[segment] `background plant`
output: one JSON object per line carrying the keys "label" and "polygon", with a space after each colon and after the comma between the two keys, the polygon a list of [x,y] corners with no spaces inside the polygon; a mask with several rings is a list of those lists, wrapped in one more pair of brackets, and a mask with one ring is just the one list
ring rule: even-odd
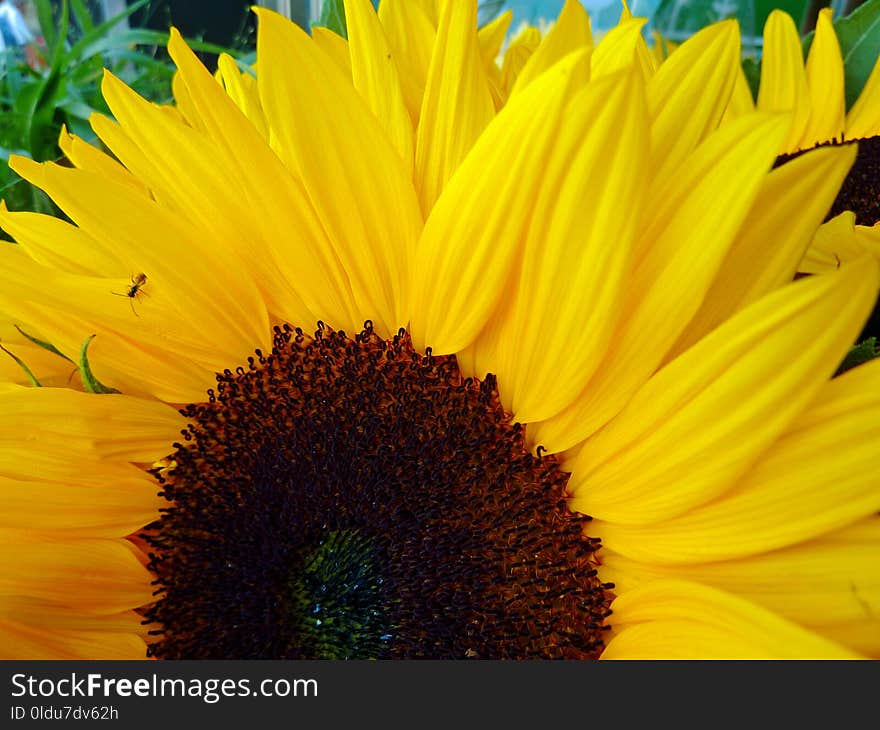
{"label": "background plant", "polygon": [[[35,0],[39,25],[39,38],[29,49],[9,48],[0,55],[0,196],[11,209],[61,214],[43,193],[19,178],[7,167],[10,154],[24,155],[39,161],[59,159],[58,139],[62,126],[90,141],[95,139],[87,120],[94,112],[110,114],[100,90],[104,68],[108,69],[145,98],[159,103],[171,100],[171,81],[175,70],[165,51],[169,33],[145,28],[129,28],[122,22],[152,0],[138,0],[119,15],[97,23],[85,0],[63,0],[59,3],[48,0]],[[189,43],[195,50],[210,53],[228,52],[241,57],[242,49],[223,47],[190,38]]]}

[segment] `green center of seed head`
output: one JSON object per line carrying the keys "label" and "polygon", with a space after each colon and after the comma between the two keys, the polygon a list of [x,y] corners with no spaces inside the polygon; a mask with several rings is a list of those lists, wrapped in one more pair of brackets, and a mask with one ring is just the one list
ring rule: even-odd
{"label": "green center of seed head", "polygon": [[328,530],[315,548],[306,552],[291,585],[292,604],[290,615],[297,621],[301,642],[314,648],[313,655],[326,659],[375,659],[392,638],[382,575],[377,570],[375,545],[372,539],[353,530]]}

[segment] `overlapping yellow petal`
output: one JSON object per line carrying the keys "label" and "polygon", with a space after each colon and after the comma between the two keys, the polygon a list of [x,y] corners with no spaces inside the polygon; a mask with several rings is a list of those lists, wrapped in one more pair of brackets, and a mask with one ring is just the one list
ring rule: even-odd
{"label": "overlapping yellow petal", "polygon": [[268,128],[259,98],[255,77],[249,73],[240,71],[236,63],[229,55],[224,53],[218,57],[218,69],[219,81],[230,98],[253,125],[263,139],[268,141]]}
{"label": "overlapping yellow petal", "polygon": [[880,53],[874,66],[858,98],[849,111],[846,118],[846,135],[848,139],[859,139],[872,137],[880,134]]}
{"label": "overlapping yellow petal", "polygon": [[[813,405],[797,418],[726,495],[659,523],[636,525],[628,512],[622,521],[591,525],[591,534],[598,534],[611,550],[636,560],[660,564],[683,564],[732,559],[794,545],[828,533],[880,510],[880,478],[871,466],[880,425],[878,391],[879,364],[872,363],[854,369],[824,386]],[[601,503],[586,491],[575,498],[575,504]],[[618,514],[622,514],[622,502],[617,502]],[[859,388],[866,385],[874,390]]]}
{"label": "overlapping yellow petal", "polygon": [[792,112],[791,123],[786,137],[779,149],[780,153],[797,149],[809,121],[811,112],[810,99],[799,35],[791,17],[782,11],[774,10],[767,19],[764,30],[764,46],[760,85],[757,103],[758,110],[769,112]]}
{"label": "overlapping yellow petal", "polygon": [[[586,62],[586,54],[574,54],[534,82],[506,106],[489,125],[449,183],[427,219],[415,261],[411,329],[417,348],[432,347],[437,354],[458,352],[474,340],[498,304],[521,253],[522,241],[531,216],[531,206],[542,183],[541,172],[555,143],[563,109],[569,97],[573,66]],[[486,205],[492,200],[505,200],[505,204]]]}
{"label": "overlapping yellow petal", "polygon": [[[637,215],[620,216],[620,200],[626,200],[635,210],[641,209],[648,147],[645,95],[641,79],[631,74],[607,77],[581,91],[566,108],[553,145],[542,165],[542,186],[534,192],[519,272],[503,309],[486,327],[500,330],[489,335],[492,340],[505,343],[500,352],[478,355],[482,368],[497,374],[501,396],[519,422],[530,422],[550,417],[570,404],[594,372],[607,348],[617,319],[638,224]],[[485,347],[480,341],[474,346],[479,350]],[[607,233],[614,230],[612,245]]]}
{"label": "overlapping yellow petal", "polygon": [[578,0],[567,0],[556,22],[543,39],[540,45],[527,61],[518,76],[510,93],[511,97],[523,89],[533,80],[569,53],[592,47],[592,37],[589,17]]}
{"label": "overlapping yellow petal", "polygon": [[[263,8],[256,8],[259,18],[258,53],[262,59],[258,81],[263,106],[280,158],[300,176],[308,196],[348,278],[355,307],[343,326],[359,328],[367,318],[375,322],[378,330],[387,334],[406,324],[406,278],[421,223],[417,200],[402,160],[362,98],[305,33],[284,18]],[[292,75],[285,70],[292,62],[299,70]],[[396,211],[394,217],[387,214],[389,209]]]}
{"label": "overlapping yellow petal", "polygon": [[613,336],[615,343],[576,402],[556,417],[536,424],[532,432],[533,443],[540,443],[553,452],[566,450],[586,438],[611,419],[659,365],[701,303],[756,196],[777,149],[786,122],[784,118],[756,115],[744,118],[716,131],[691,155],[649,206],[636,243],[635,263],[617,331]]}
{"label": "overlapping yellow petal", "polygon": [[855,157],[855,150],[851,147],[832,147],[811,151],[772,171],[765,179],[760,192],[702,305],[667,357],[668,361],[688,348],[730,316],[757,299],[792,280],[811,238],[830,207]]}
{"label": "overlapping yellow petal", "polygon": [[382,0],[379,5],[378,14],[389,43],[400,62],[398,68],[404,98],[414,126],[418,124],[419,117],[436,35],[436,27],[418,4],[407,0]]}
{"label": "overlapping yellow petal", "polygon": [[845,117],[844,67],[839,43],[832,24],[832,8],[823,8],[818,15],[813,41],[807,58],[805,70],[810,102],[810,117],[799,142],[801,146],[810,147],[819,142],[842,140],[844,136]]}
{"label": "overlapping yellow petal", "polygon": [[[880,563],[877,559],[880,537],[876,533],[871,540],[859,540],[850,536],[851,530],[844,528],[824,537],[766,553],[728,561],[669,565],[660,565],[629,559],[608,550],[602,551],[602,579],[613,582],[617,591],[622,594],[654,580],[679,578],[714,587],[745,598],[801,625],[820,627],[827,624],[840,624],[873,619],[880,622]],[[868,520],[876,529],[877,517]],[[746,524],[741,527],[746,533],[750,527]]]}
{"label": "overlapping yellow petal", "polygon": [[132,633],[108,631],[104,629],[85,631],[48,630],[44,627],[34,627],[30,622],[26,623],[0,618],[0,659],[33,660],[132,660],[145,658],[146,646],[144,639]]}
{"label": "overlapping yellow petal", "polygon": [[798,267],[799,272],[809,274],[828,273],[836,270],[843,264],[860,258],[866,254],[880,261],[880,225],[869,227],[855,225],[856,215],[850,211],[845,211],[822,225],[817,229],[810,245]]}
{"label": "overlapping yellow petal", "polygon": [[[632,18],[620,23],[606,33],[596,47],[591,59],[591,76],[595,78],[631,67],[632,65],[641,68],[638,63],[639,49],[644,43],[641,33],[646,20],[642,18]],[[650,74],[644,74],[646,79],[650,78]]]}
{"label": "overlapping yellow petal", "polygon": [[659,185],[718,125],[730,99],[740,68],[740,43],[738,27],[732,20],[706,27],[687,40],[670,59],[663,64],[648,83],[648,97],[651,116],[651,163],[655,185]]}
{"label": "overlapping yellow petal", "polygon": [[405,103],[397,70],[397,64],[378,18],[369,0],[348,0],[345,4],[346,21],[350,39],[349,45],[353,86],[359,91],[382,126],[404,163],[406,169],[412,168],[414,147],[413,128]]}
{"label": "overlapping yellow petal", "polygon": [[417,133],[415,157],[415,180],[423,213],[427,216],[446,184],[493,116],[495,111],[476,33],[476,0],[459,0],[443,3],[435,44],[428,73]]}
{"label": "overlapping yellow petal", "polygon": [[601,657],[605,659],[852,659],[862,658],[857,654],[743,599],[699,584],[675,580],[653,582],[625,593],[614,601],[612,608],[618,628]]}

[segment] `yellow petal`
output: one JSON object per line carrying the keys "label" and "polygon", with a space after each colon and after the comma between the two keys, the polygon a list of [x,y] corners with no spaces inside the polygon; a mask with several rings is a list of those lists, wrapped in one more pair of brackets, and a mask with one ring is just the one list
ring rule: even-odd
{"label": "yellow petal", "polygon": [[702,305],[667,357],[670,361],[733,314],[762,296],[791,281],[814,233],[827,213],[855,157],[855,150],[850,147],[826,147],[805,153],[771,172],[765,179],[757,198]]}
{"label": "yellow petal", "polygon": [[741,64],[737,64],[738,68],[733,92],[731,96],[726,110],[722,119],[722,124],[726,124],[741,116],[755,112],[755,101],[750,87]]}
{"label": "yellow petal", "polygon": [[[622,594],[654,580],[678,578],[703,584],[740,596],[797,623],[817,627],[832,623],[856,622],[877,617],[880,609],[880,534],[870,541],[852,540],[844,529],[825,537],[787,548],[736,560],[664,566],[629,559],[608,550],[602,553],[601,575],[603,580],[613,582],[618,593]],[[872,516],[871,521],[877,523],[878,519]]]}
{"label": "yellow petal", "polygon": [[397,58],[401,59],[398,68],[405,101],[414,126],[418,124],[419,117],[436,35],[436,27],[425,14],[418,4],[407,0],[382,0],[379,6],[378,15],[389,42]]}
{"label": "yellow petal", "polygon": [[65,155],[77,168],[91,170],[117,182],[124,183],[130,185],[148,196],[149,192],[144,183],[133,175],[129,171],[113,158],[74,135],[67,132],[64,126],[59,137],[59,147]]}
{"label": "yellow petal", "polygon": [[[294,23],[264,8],[255,8],[259,18],[258,50],[261,60],[258,82],[263,106],[278,144],[278,152],[290,169],[298,172],[349,279],[356,309],[350,326],[359,327],[370,318],[381,333],[390,334],[406,323],[405,276],[421,225],[417,199],[402,161],[366,104],[335,66]],[[292,64],[299,72],[287,73]]]}
{"label": "yellow petal", "polygon": [[876,614],[871,617],[866,617],[857,621],[825,624],[815,630],[828,638],[865,656],[875,659],[880,658],[880,619]]}
{"label": "yellow petal", "polygon": [[501,71],[501,92],[504,98],[507,98],[515,83],[518,76],[532,55],[541,43],[541,33],[536,27],[526,26],[509,44],[505,51]]}
{"label": "yellow petal", "polygon": [[817,21],[814,37],[806,63],[806,76],[810,99],[811,115],[800,140],[800,146],[808,148],[817,143],[843,139],[845,120],[844,65],[838,40],[832,24],[832,8],[825,8],[820,11]]}
{"label": "yellow petal", "polygon": [[612,602],[613,625],[619,628],[601,656],[605,659],[840,659],[861,657],[838,645],[741,598],[701,585],[684,581],[667,580],[654,582],[624,594]]}
{"label": "yellow petal", "polygon": [[0,227],[9,234],[33,260],[41,264],[72,273],[99,276],[124,276],[131,271],[116,251],[101,244],[79,228],[53,216],[29,212],[9,212],[4,202],[0,202]]}
{"label": "yellow petal", "polygon": [[123,540],[97,539],[66,539],[53,533],[32,533],[21,530],[1,529],[0,534],[0,555],[4,568],[0,578],[0,594],[24,595],[90,610],[100,610],[107,613],[119,612],[149,603],[152,599],[152,575],[142,563],[142,558],[131,544]]}
{"label": "yellow petal", "polygon": [[[280,318],[305,324],[320,318],[341,326],[361,326],[362,318],[354,313],[353,294],[337,255],[301,181],[295,178],[266,144],[263,136],[254,135],[252,125],[239,111],[229,96],[223,93],[179,35],[172,31],[168,49],[189,91],[192,104],[204,121],[206,132],[211,140],[202,156],[190,161],[197,168],[206,164],[226,170],[217,189],[213,190],[202,214],[202,223],[212,232],[215,244],[225,240],[230,249],[245,248],[246,259],[254,266],[271,311]],[[196,146],[182,154],[159,143],[150,148],[150,156],[157,160],[172,153],[186,161]],[[200,197],[204,192],[188,193],[182,190],[176,196]],[[141,128],[139,138],[150,139],[150,130]],[[139,116],[129,121],[136,130]]]}
{"label": "yellow petal", "polygon": [[880,226],[868,227],[855,225],[855,214],[850,211],[845,211],[818,228],[808,249],[798,266],[798,271],[802,273],[817,274],[832,272],[836,270],[843,264],[860,258],[866,254],[880,261]]}
{"label": "yellow petal", "polygon": [[757,115],[743,118],[713,133],[683,164],[648,209],[636,247],[636,262],[612,348],[575,404],[552,419],[539,423],[531,431],[531,437],[552,452],[561,451],[577,444],[610,420],[656,369],[700,305],[757,194],[765,174],[775,155],[784,127],[785,119]]}
{"label": "yellow petal", "polygon": [[[99,396],[66,389],[24,388],[6,385],[0,393],[1,410],[11,419],[0,431],[23,448],[45,443],[51,452],[52,438],[64,440],[64,444],[54,444],[55,448],[76,448],[79,443],[76,439],[86,439],[89,449],[71,461],[65,479],[73,478],[79,469],[76,462],[84,459],[86,455],[109,460],[118,459],[120,468],[126,473],[130,470],[129,462],[152,462],[173,450],[172,443],[177,440],[186,421],[174,408],[160,402],[110,394]],[[101,474],[80,474],[78,478],[101,481]],[[28,478],[27,463],[16,467],[23,478]],[[105,429],[108,422],[115,424],[112,430]],[[31,473],[30,478],[39,478],[39,474]]]}
{"label": "yellow petal", "polygon": [[71,631],[49,630],[44,627],[35,627],[16,621],[0,618],[0,659],[31,660],[134,660],[146,658],[146,643],[140,635],[101,630],[87,631]]}
{"label": "yellow petal", "polygon": [[248,73],[241,72],[236,63],[229,55],[224,53],[218,57],[218,71],[223,88],[235,104],[248,119],[263,139],[268,141],[269,135],[268,128],[260,101],[255,78]]}
{"label": "yellow petal", "polygon": [[788,134],[778,152],[783,153],[797,150],[811,114],[810,98],[804,66],[800,39],[792,18],[782,11],[774,10],[769,16],[764,29],[764,47],[757,107],[762,112],[792,112],[791,123]]}
{"label": "yellow petal", "polygon": [[444,3],[428,74],[417,134],[415,158],[415,179],[423,214],[427,216],[448,181],[495,113],[476,33],[476,0],[457,0]]}
{"label": "yellow petal", "polygon": [[[586,442],[573,462],[574,471],[570,483],[573,508],[602,520],[629,525],[648,525],[672,518],[718,497],[747,476],[758,458],[784,433],[833,372],[861,328],[874,302],[878,284],[878,266],[870,260],[843,267],[837,275],[800,281],[771,294],[739,313],[656,374],[605,429]],[[826,458],[830,470],[839,466],[839,461]],[[862,437],[857,443],[863,450],[870,442]],[[778,467],[782,479],[791,484],[788,474]],[[798,451],[801,459],[811,451]],[[820,444],[824,433],[813,440]]]}
{"label": "yellow petal", "polygon": [[[89,172],[14,157],[12,163],[21,175],[52,194],[54,199],[85,232],[108,248],[116,248],[129,264],[128,272],[142,272],[148,277],[136,311],[134,301],[124,296],[133,274],[116,280],[81,277],[45,269],[22,257],[14,246],[0,247],[5,263],[1,275],[6,283],[0,289],[1,309],[49,336],[69,356],[76,354],[84,339],[92,333],[115,332],[117,337],[176,354],[181,351],[211,364],[214,371],[244,360],[257,347],[266,345],[270,335],[265,305],[245,265],[233,252],[217,246],[189,226],[187,221],[168,212],[127,185],[114,183]],[[137,380],[139,372],[146,365],[135,358],[115,361]],[[163,369],[163,385],[173,389],[178,381],[167,368],[174,366],[169,361]],[[36,292],[32,283],[40,279],[53,282],[51,288]],[[189,391],[184,399],[178,391],[169,399],[174,402],[200,398]],[[112,357],[122,351],[112,347],[107,353]],[[58,310],[70,313],[67,318],[57,318]],[[211,385],[210,375],[199,391]],[[159,376],[159,371],[144,373],[148,377]],[[104,349],[106,337],[95,346]],[[90,356],[96,357],[98,349],[91,349]]]}
{"label": "yellow petal", "polygon": [[[619,309],[637,225],[636,216],[620,216],[620,200],[635,208],[641,208],[648,148],[646,103],[641,79],[630,73],[622,78],[612,76],[589,85],[566,109],[552,149],[542,168],[543,183],[533,200],[518,284],[511,295],[509,319],[503,324],[507,355],[490,370],[498,375],[499,390],[510,402],[515,419],[524,423],[550,417],[565,407],[579,394],[599,363],[609,343]],[[614,246],[608,246],[609,231],[614,230]]]}
{"label": "yellow petal", "polygon": [[848,113],[846,119],[846,139],[862,139],[880,135],[880,53],[874,67],[858,98]]}
{"label": "yellow petal", "polygon": [[[472,343],[501,299],[510,275],[521,251],[522,240],[530,219],[532,205],[542,184],[544,167],[552,149],[572,78],[571,68],[578,60],[574,53],[516,97],[488,127],[447,186],[426,223],[415,261],[411,329],[416,348],[432,347],[436,353],[455,353]],[[585,51],[579,58],[585,64]]]}
{"label": "yellow petal", "polygon": [[[638,526],[594,522],[590,533],[598,535],[611,550],[630,558],[658,564],[683,564],[733,559],[794,545],[830,533],[880,510],[880,479],[872,465],[880,432],[878,383],[880,364],[870,363],[854,369],[827,384],[812,405],[740,480],[737,487],[721,498],[661,523]],[[869,386],[872,390],[858,390],[859,386]]]}
{"label": "yellow petal", "polygon": [[167,504],[157,496],[158,487],[145,473],[141,480],[129,479],[127,484],[115,483],[110,487],[76,485],[65,483],[11,479],[0,476],[0,528],[14,528],[26,525],[35,530],[62,530],[71,535],[121,538],[136,532],[159,517],[159,509]]}
{"label": "yellow petal", "polygon": [[413,162],[413,127],[405,105],[397,68],[399,62],[393,55],[378,18],[369,0],[347,0],[345,7],[353,85],[365,99],[403,161],[406,169],[411,169]]}
{"label": "yellow petal", "polygon": [[317,26],[311,27],[311,35],[316,45],[331,57],[346,77],[351,77],[352,71],[352,60],[348,41],[334,32],[325,27]]}
{"label": "yellow petal", "polygon": [[638,59],[639,43],[644,44],[641,32],[647,19],[641,18],[623,21],[606,33],[596,47],[591,59],[591,77],[594,78],[639,65]]}
{"label": "yellow petal", "polygon": [[536,50],[529,58],[518,76],[510,93],[511,97],[523,89],[539,75],[545,71],[567,54],[588,47],[592,47],[592,38],[589,17],[578,0],[567,0],[556,22]]}
{"label": "yellow petal", "polygon": [[701,30],[682,44],[677,53],[662,65],[648,85],[649,109],[652,117],[651,138],[651,166],[655,180],[662,180],[686,158],[718,125],[730,98],[740,68],[740,41],[738,27],[734,21],[725,21]]}
{"label": "yellow petal", "polygon": [[488,67],[496,67],[495,61],[500,52],[513,17],[512,11],[507,10],[482,27],[478,31],[478,37],[483,63]]}

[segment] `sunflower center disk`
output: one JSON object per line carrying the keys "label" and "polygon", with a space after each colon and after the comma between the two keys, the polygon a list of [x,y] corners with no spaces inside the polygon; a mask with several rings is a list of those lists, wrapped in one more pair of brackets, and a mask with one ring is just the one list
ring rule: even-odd
{"label": "sunflower center disk", "polygon": [[596,574],[598,540],[583,535],[588,518],[570,512],[565,501],[568,476],[553,457],[535,457],[526,450],[523,430],[501,408],[493,375],[480,380],[461,377],[455,358],[415,353],[405,330],[389,341],[378,337],[368,324],[354,339],[320,326],[313,338],[292,327],[277,328],[272,354],[249,359],[249,367],[222,373],[207,402],[184,408],[190,424],[167,467],[156,473],[169,505],[143,536],[153,546],[151,569],[156,573],[157,601],[145,613],[153,628],[152,655],[165,658],[592,658],[601,653],[612,584],[602,583]]}

